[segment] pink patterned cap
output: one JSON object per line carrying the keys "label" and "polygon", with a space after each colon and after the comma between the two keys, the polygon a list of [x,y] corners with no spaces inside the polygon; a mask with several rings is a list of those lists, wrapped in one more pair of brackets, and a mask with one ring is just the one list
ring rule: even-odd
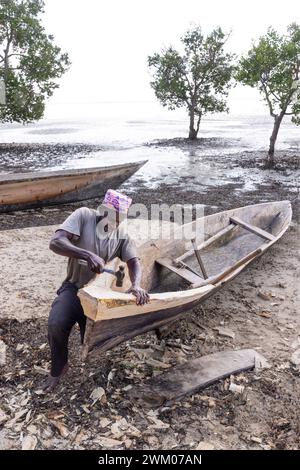
{"label": "pink patterned cap", "polygon": [[131,198],[117,191],[110,189],[106,192],[104,199],[102,203],[102,206],[104,206],[115,211],[120,213],[127,214],[129,208],[132,202]]}

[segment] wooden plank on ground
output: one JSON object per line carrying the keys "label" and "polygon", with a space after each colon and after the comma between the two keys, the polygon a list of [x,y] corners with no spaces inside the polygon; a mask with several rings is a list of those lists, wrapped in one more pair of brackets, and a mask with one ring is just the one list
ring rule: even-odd
{"label": "wooden plank on ground", "polygon": [[230,221],[237,225],[239,225],[249,231],[257,235],[262,238],[271,241],[275,240],[275,236],[268,232],[260,228],[253,225],[247,223],[243,221],[237,217],[230,217]]}
{"label": "wooden plank on ground", "polygon": [[160,406],[169,404],[187,395],[191,395],[212,384],[233,374],[252,369],[259,363],[261,365],[267,364],[267,360],[253,349],[243,349],[245,350],[227,351],[223,351],[198,358],[186,362],[150,379],[142,384],[130,390],[129,396],[139,400],[151,407]]}

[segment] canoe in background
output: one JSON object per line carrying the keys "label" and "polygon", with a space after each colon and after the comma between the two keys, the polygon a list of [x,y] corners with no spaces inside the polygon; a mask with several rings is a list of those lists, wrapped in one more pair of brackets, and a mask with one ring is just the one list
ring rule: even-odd
{"label": "canoe in background", "polygon": [[[193,222],[189,225],[197,239],[201,239],[201,233],[195,233],[196,229],[201,230],[205,240],[197,247],[208,276],[202,274],[193,249],[187,250],[187,241],[192,246],[191,241],[186,239],[156,240],[149,240],[140,244],[139,253],[143,269],[142,285],[150,294],[151,302],[143,306],[137,306],[133,295],[125,293],[130,284],[128,273],[121,292],[115,285],[115,281],[111,275],[104,273],[94,278],[89,284],[78,292],[87,320],[87,324],[82,355],[84,360],[93,348],[98,347],[100,351],[105,351],[135,336],[160,327],[173,320],[181,317],[183,313],[191,309],[211,295],[242,271],[246,266],[260,256],[282,236],[290,224],[292,215],[291,205],[289,200],[248,206],[210,215],[202,218],[202,224]],[[120,263],[118,259],[109,264],[115,270]]]}
{"label": "canoe in background", "polygon": [[90,199],[97,197],[102,197],[108,188],[116,188],[137,171],[147,162],[145,161],[122,164],[102,167],[98,168],[78,169],[55,171],[17,174],[12,174],[0,175],[0,213],[46,206],[62,204]]}

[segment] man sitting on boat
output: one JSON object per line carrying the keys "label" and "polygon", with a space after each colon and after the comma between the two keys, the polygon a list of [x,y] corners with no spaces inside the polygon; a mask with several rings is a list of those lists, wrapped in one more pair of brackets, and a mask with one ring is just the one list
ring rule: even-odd
{"label": "man sitting on boat", "polygon": [[68,341],[71,330],[75,323],[79,324],[82,342],[84,336],[86,319],[79,299],[77,295],[78,290],[90,281],[96,273],[102,274],[106,263],[117,257],[127,264],[132,287],[127,291],[135,295],[137,305],[143,305],[149,301],[148,294],[140,285],[142,271],[135,243],[119,225],[125,219],[132,200],[128,197],[116,191],[108,190],[102,203],[97,211],[86,207],[79,208],[72,213],[56,231],[50,242],[50,249],[55,253],[69,258],[66,279],[58,290],[50,312],[48,324],[48,336],[51,352],[51,371],[43,387],[47,391],[51,391],[58,383],[61,377],[66,373],[68,365]]}

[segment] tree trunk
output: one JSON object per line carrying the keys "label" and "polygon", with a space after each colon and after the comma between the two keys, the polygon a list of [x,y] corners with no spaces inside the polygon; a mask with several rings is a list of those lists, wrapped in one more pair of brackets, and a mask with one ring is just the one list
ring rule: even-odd
{"label": "tree trunk", "polygon": [[194,109],[190,109],[189,113],[190,117],[189,135],[189,139],[192,140],[196,140],[197,138],[198,133],[201,119],[201,114],[198,118],[197,124],[195,129],[195,113]]}
{"label": "tree trunk", "polygon": [[270,138],[270,144],[268,153],[266,161],[266,167],[270,168],[274,166],[274,161],[275,145],[277,138],[280,126],[284,115],[282,111],[279,115],[274,118],[274,125],[271,137]]}

